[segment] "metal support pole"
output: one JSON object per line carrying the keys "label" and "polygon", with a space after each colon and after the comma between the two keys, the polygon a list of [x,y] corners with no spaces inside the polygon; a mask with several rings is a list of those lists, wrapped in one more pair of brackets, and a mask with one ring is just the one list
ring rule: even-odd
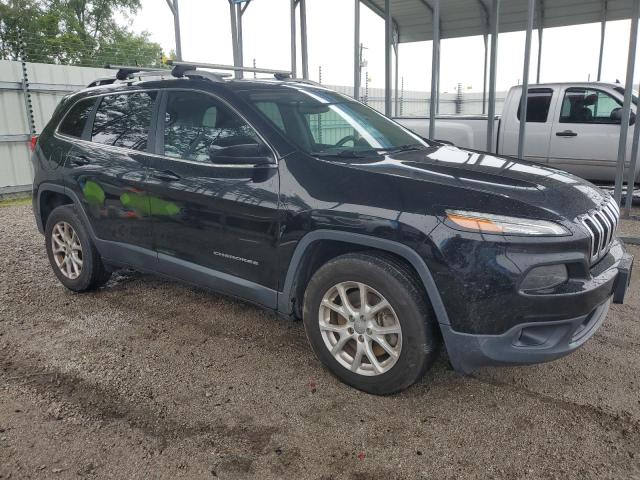
{"label": "metal support pole", "polygon": [[[440,83],[441,79],[440,72],[441,59],[440,50],[440,38],[438,38],[438,46],[437,67],[437,84],[435,94],[436,104],[435,102],[436,108],[436,114],[440,114]],[[439,33],[438,37],[440,36],[440,31]]]}
{"label": "metal support pole", "polygon": [[308,54],[307,31],[306,8],[306,0],[299,0],[300,10],[300,21],[301,37],[302,61],[303,79],[309,79],[308,62]]}
{"label": "metal support pole", "polygon": [[484,43],[484,52],[483,75],[483,84],[482,107],[482,114],[484,115],[486,112],[486,105],[487,83],[487,70],[488,48],[488,34],[483,35]]}
{"label": "metal support pole", "polygon": [[[241,5],[237,3],[236,7],[237,27],[237,53],[239,66],[244,66],[243,59],[243,40],[242,17],[243,14]],[[243,79],[243,72],[238,70],[238,77]]]}
{"label": "metal support pole", "polygon": [[439,63],[439,38],[440,34],[439,30],[440,24],[440,0],[432,0],[432,33],[432,64],[431,81],[430,104],[429,138],[434,140],[435,134],[435,118],[437,110],[438,97],[437,93],[438,87],[438,81],[439,73],[438,69]]}
{"label": "metal support pole", "polygon": [[394,115],[398,117],[399,107],[399,94],[398,81],[399,59],[399,46],[397,42],[394,43],[395,66],[395,70],[394,75],[395,75],[394,82]]}
{"label": "metal support pole", "polygon": [[296,18],[295,20],[296,0],[290,0],[290,17],[291,29],[290,33],[291,45],[291,67],[292,77],[296,78],[297,74],[296,63],[297,63],[296,44]]}
{"label": "metal support pole", "polygon": [[354,96],[353,94],[355,100],[359,100],[360,96],[361,68],[361,58],[360,35],[360,0],[355,0],[354,21]]}
{"label": "metal support pole", "polygon": [[520,116],[517,154],[519,159],[523,159],[524,155],[524,148],[526,137],[526,132],[528,97],[529,73],[531,50],[532,35],[535,4],[535,0],[528,0],[527,25],[524,58],[523,75],[522,92],[520,102]]}
{"label": "metal support pole", "polygon": [[538,37],[539,42],[538,47],[537,68],[536,79],[536,83],[540,84],[541,64],[542,53],[543,35],[543,28],[539,26],[538,31]]}
{"label": "metal support pole", "polygon": [[492,151],[495,120],[496,83],[497,67],[497,52],[498,44],[499,22],[499,12],[500,0],[492,0],[491,21],[491,40],[490,63],[489,97],[488,104],[487,134],[486,149],[487,153]]}
{"label": "metal support pole", "polygon": [[600,45],[598,66],[597,77],[597,81],[601,81],[602,64],[605,38],[606,28],[606,20],[607,14],[608,0],[603,0],[602,5],[601,28],[601,34]]}
{"label": "metal support pole", "polygon": [[176,59],[180,61],[182,60],[181,37],[180,27],[179,14],[178,0],[166,0],[167,4],[171,10],[174,20],[175,47]]}
{"label": "metal support pole", "polygon": [[[239,67],[238,48],[238,43],[237,41],[238,37],[237,22],[237,18],[234,4],[229,0],[230,13],[231,29],[232,39],[232,43],[233,63],[235,67]],[[240,78],[240,71],[235,71],[235,78]]]}
{"label": "metal support pole", "polygon": [[388,118],[392,116],[392,70],[391,60],[392,38],[392,30],[393,26],[392,21],[390,4],[390,0],[385,0],[385,114]]}
{"label": "metal support pole", "polygon": [[544,20],[544,0],[538,0],[539,9],[538,16],[538,47],[537,64],[536,79],[536,83],[540,83],[541,68],[542,50],[543,42]]}
{"label": "metal support pole", "polygon": [[[632,12],[628,54],[627,71],[625,85],[625,92],[622,110],[622,117],[618,151],[616,174],[615,178],[614,197],[615,201],[619,204],[621,203],[621,198],[624,168],[626,154],[627,138],[629,126],[633,85],[634,69],[638,29],[638,17],[640,13],[640,0],[634,0]],[[634,188],[632,183],[631,188]]]}
{"label": "metal support pole", "polygon": [[635,175],[638,157],[638,151],[640,136],[640,126],[636,123],[634,127],[634,132],[632,145],[630,166],[628,171],[627,182],[627,189],[623,217],[630,218],[635,186]]}

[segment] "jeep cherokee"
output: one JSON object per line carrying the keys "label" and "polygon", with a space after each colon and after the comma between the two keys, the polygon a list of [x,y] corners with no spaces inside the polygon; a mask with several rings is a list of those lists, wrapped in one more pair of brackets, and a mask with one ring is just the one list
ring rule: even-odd
{"label": "jeep cherokee", "polygon": [[175,278],[248,301],[287,317],[302,319],[312,349],[324,365],[345,383],[370,393],[389,394],[410,386],[422,376],[444,345],[454,369],[465,374],[485,365],[527,364],[551,360],[570,353],[592,337],[605,318],[611,302],[623,302],[633,260],[616,237],[619,209],[610,196],[591,184],[565,172],[527,162],[464,150],[420,137],[363,104],[315,84],[278,75],[277,79],[225,80],[219,75],[176,62],[173,74],[119,70],[116,81],[100,81],[63,99],[34,147],[33,209],[54,273],[64,286],[78,293],[103,286],[113,270],[124,266]]}

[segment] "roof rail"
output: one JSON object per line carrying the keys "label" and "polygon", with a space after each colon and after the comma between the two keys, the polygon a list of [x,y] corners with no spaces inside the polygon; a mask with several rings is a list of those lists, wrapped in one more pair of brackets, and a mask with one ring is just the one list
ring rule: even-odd
{"label": "roof rail", "polygon": [[114,69],[119,71],[116,74],[116,79],[122,81],[135,74],[141,72],[164,72],[169,73],[168,69],[157,68],[153,68],[133,66],[113,65],[108,64],[103,68],[110,69]]}
{"label": "roof rail", "polygon": [[116,80],[116,78],[110,77],[103,77],[105,78],[100,78],[96,79],[89,84],[88,84],[86,88],[89,88],[97,86],[113,84]]}
{"label": "roof rail", "polygon": [[192,62],[188,62],[172,60],[168,60],[167,64],[174,67],[174,71],[185,70],[183,71],[194,70],[200,68],[204,68],[218,70],[222,70],[238,72],[239,71],[244,72],[263,73],[272,74],[279,79],[291,78],[291,72],[289,71],[271,69],[248,67],[227,65]]}

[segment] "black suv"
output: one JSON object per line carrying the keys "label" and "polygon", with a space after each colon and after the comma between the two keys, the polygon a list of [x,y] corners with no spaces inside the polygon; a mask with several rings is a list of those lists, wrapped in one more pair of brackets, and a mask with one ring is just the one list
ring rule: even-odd
{"label": "black suv", "polygon": [[100,82],[64,99],[37,141],[34,156],[33,207],[39,230],[45,235],[48,257],[60,282],[77,293],[103,286],[113,270],[124,266],[172,277],[252,302],[286,317],[303,319],[309,341],[318,358],[342,381],[370,393],[383,394],[399,391],[416,382],[431,365],[443,342],[453,367],[464,374],[484,365],[535,363],[554,359],[572,352],[593,335],[604,320],[611,302],[623,302],[633,260],[615,235],[619,211],[610,196],[589,183],[564,172],[531,163],[463,150],[419,137],[361,103],[310,82],[291,79],[225,80],[213,73],[184,68],[168,78],[132,78],[127,71],[119,73],[120,82]]}

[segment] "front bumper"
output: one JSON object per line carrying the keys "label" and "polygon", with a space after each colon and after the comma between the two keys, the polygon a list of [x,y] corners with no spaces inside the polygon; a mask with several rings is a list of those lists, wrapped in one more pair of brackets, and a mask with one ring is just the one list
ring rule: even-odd
{"label": "front bumper", "polygon": [[451,325],[441,325],[441,329],[451,363],[455,370],[468,375],[478,368],[485,366],[516,365],[539,363],[553,360],[569,354],[578,348],[594,335],[605,319],[611,303],[622,303],[629,286],[633,262],[633,256],[625,252],[617,262],[601,274],[604,281],[590,292],[581,292],[581,299],[590,294],[596,297],[602,297],[604,292],[606,299],[600,303],[587,314],[560,320],[525,322],[517,324],[501,334],[472,334],[455,331]]}

